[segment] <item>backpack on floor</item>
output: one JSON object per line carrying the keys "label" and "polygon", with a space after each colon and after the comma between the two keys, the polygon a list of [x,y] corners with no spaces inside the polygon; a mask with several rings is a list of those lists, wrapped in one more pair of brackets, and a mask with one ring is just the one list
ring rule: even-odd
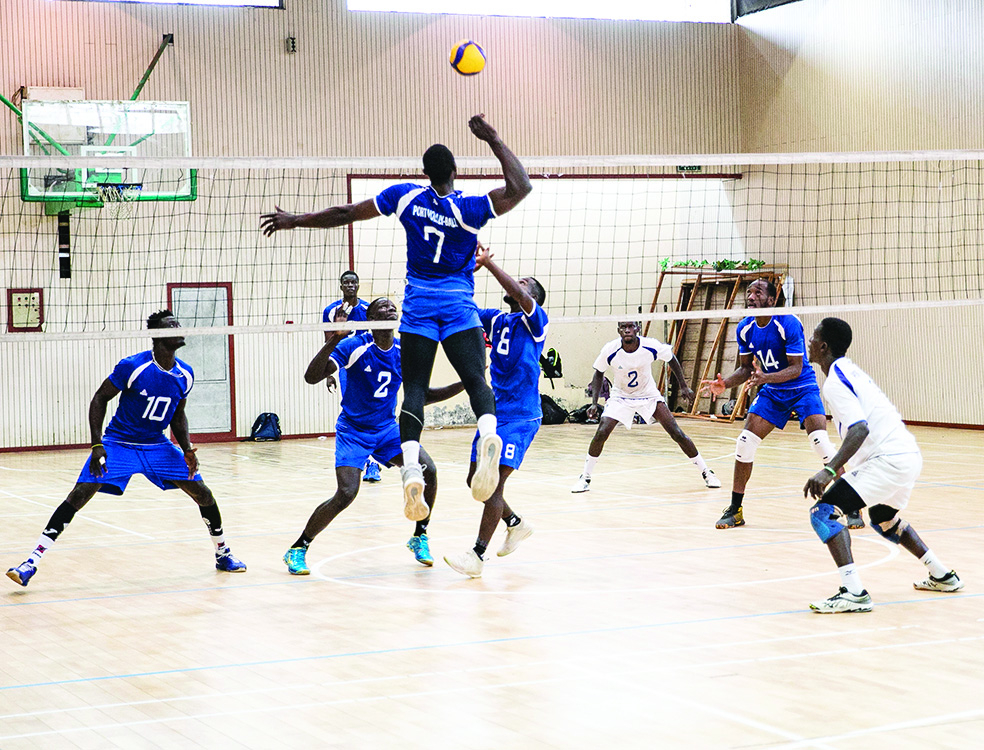
{"label": "backpack on floor", "polygon": [[554,386],[553,379],[563,377],[561,357],[555,348],[550,348],[540,356],[539,361],[542,370],[545,377],[550,380],[552,389]]}
{"label": "backpack on floor", "polygon": [[274,413],[262,413],[256,418],[251,429],[250,436],[244,440],[257,442],[270,441],[279,441],[281,438],[281,429],[278,415]]}
{"label": "backpack on floor", "polygon": [[556,403],[556,401],[546,394],[540,394],[542,414],[542,424],[548,425],[561,424],[567,421],[568,416],[568,412],[562,407]]}

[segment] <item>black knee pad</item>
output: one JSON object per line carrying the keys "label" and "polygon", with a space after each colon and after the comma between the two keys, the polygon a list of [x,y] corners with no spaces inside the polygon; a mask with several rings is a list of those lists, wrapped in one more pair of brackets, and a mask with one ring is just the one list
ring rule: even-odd
{"label": "black knee pad", "polygon": [[844,513],[849,514],[860,510],[865,507],[865,502],[851,485],[842,478],[838,478],[825,492],[823,496],[822,502],[834,505]]}

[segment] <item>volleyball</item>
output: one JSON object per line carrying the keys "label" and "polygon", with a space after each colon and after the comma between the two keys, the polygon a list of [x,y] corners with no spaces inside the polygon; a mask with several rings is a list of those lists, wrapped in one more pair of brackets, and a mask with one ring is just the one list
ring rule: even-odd
{"label": "volleyball", "polygon": [[450,63],[456,72],[465,76],[476,75],[482,71],[486,62],[486,56],[484,51],[476,42],[469,40],[461,40],[451,48]]}

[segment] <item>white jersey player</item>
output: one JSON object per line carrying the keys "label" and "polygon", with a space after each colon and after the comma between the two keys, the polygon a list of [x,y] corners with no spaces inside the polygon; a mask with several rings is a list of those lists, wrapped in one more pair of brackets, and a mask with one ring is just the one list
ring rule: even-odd
{"label": "white jersey player", "polygon": [[679,384],[681,396],[690,404],[696,395],[686,382],[682,368],[669,345],[655,339],[639,337],[640,325],[636,322],[623,322],[618,324],[619,337],[604,346],[594,364],[595,373],[592,382],[592,404],[588,411],[591,418],[597,414],[597,401],[605,371],[611,371],[613,384],[611,395],[607,401],[596,432],[589,447],[583,471],[572,489],[575,494],[589,490],[592,472],[605,444],[618,422],[631,429],[636,413],[648,424],[658,421],[699,470],[707,488],[717,488],[722,485],[700,455],[693,442],[680,428],[668,407],[652,376],[652,364],[658,360],[666,362]]}
{"label": "white jersey player", "polygon": [[[906,506],[922,467],[922,458],[914,437],[906,428],[897,410],[867,374],[845,356],[852,339],[851,327],[839,318],[825,318],[817,327],[809,341],[809,358],[821,367],[827,378],[821,391],[831,410],[842,444],[829,462],[807,482],[803,493],[818,499],[811,509],[811,523],[818,536],[827,546],[838,568],[842,584],[837,594],[828,599],[809,604],[813,610],[823,613],[872,611],[872,600],[862,585],[853,559],[848,531],[839,519],[841,514],[855,512],[867,505],[871,525],[877,533],[915,555],[928,568],[928,578],[914,584],[915,589],[942,592],[955,592],[964,585],[955,572],[944,566],[913,529],[899,514]],[[834,481],[842,467],[847,469],[841,478]]]}

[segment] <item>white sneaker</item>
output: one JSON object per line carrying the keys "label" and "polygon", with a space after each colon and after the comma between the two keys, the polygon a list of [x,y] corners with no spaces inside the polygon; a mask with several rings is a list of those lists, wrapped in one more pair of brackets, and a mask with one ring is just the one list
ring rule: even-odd
{"label": "white sneaker", "polygon": [[471,491],[474,499],[483,503],[492,495],[499,483],[499,463],[502,447],[502,438],[493,433],[480,438],[477,448],[477,467],[471,483]]}
{"label": "white sneaker", "polygon": [[707,488],[720,488],[722,485],[720,480],[716,476],[712,470],[708,468],[702,472],[702,477]]}
{"label": "white sneaker", "polygon": [[913,583],[914,589],[941,592],[954,592],[963,588],[965,584],[959,578],[955,572],[951,570],[944,578],[937,579],[930,575],[923,581]]}
{"label": "white sneaker", "polygon": [[582,493],[588,491],[591,480],[591,477],[583,475],[580,475],[571,489],[571,493]]}
{"label": "white sneaker", "polygon": [[838,593],[826,600],[810,603],[810,608],[819,613],[836,613],[869,612],[873,609],[872,601],[868,593],[864,591],[859,595],[852,594],[844,587],[840,587]]}
{"label": "white sneaker", "polygon": [[452,569],[461,574],[473,578],[481,578],[484,562],[472,548],[463,553],[455,556],[444,556],[445,561]]}
{"label": "white sneaker", "polygon": [[430,511],[423,497],[425,485],[421,465],[415,463],[401,468],[401,477],[403,482],[405,505],[404,512],[406,517],[412,521],[420,521],[426,519]]}
{"label": "white sneaker", "polygon": [[502,546],[497,552],[497,556],[502,557],[512,553],[517,548],[519,544],[533,533],[534,529],[525,519],[521,519],[519,524],[507,528],[506,537]]}

